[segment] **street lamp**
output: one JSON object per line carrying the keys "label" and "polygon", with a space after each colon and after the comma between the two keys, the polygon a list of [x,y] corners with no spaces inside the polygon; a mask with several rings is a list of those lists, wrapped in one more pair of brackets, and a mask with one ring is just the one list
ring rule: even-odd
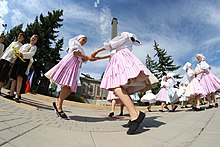
{"label": "street lamp", "polygon": [[2,24],[2,25],[4,29],[2,32],[3,36],[7,28],[7,24]]}

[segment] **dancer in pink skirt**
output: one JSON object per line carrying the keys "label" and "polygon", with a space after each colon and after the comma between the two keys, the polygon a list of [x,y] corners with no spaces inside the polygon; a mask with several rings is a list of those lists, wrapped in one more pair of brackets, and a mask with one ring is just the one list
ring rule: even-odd
{"label": "dancer in pink skirt", "polygon": [[144,95],[142,97],[140,101],[146,103],[147,103],[147,110],[150,112],[152,112],[151,108],[152,104],[156,102],[156,101],[155,97],[156,99],[156,94],[155,96],[152,92],[152,90],[147,90],[149,91],[146,91]]}
{"label": "dancer in pink skirt", "polygon": [[210,104],[209,107],[213,107],[212,103],[212,99],[215,104],[215,107],[218,107],[218,103],[215,97],[215,93],[219,88],[220,90],[220,80],[211,72],[210,67],[205,60],[205,57],[201,54],[197,54],[196,57],[197,61],[198,59],[199,64],[197,64],[195,75],[197,75],[199,76],[199,80],[201,85],[205,91],[206,95],[206,97],[208,100]]}
{"label": "dancer in pink skirt", "polygon": [[183,94],[181,96],[179,100],[181,103],[181,108],[190,108],[187,106],[187,102],[190,100],[185,96],[185,92],[186,90],[187,84],[183,82],[182,81],[179,85],[179,89],[182,90]]}
{"label": "dancer in pink skirt", "polygon": [[169,109],[167,106],[166,102],[168,98],[168,85],[169,85],[167,81],[168,79],[168,77],[167,76],[163,76],[162,79],[161,84],[161,88],[159,92],[157,94],[155,100],[156,98],[156,100],[161,102],[161,106],[159,110],[160,112],[164,112],[163,108],[164,109],[165,107],[168,111]]}
{"label": "dancer in pink skirt", "polygon": [[87,40],[87,37],[83,35],[79,35],[69,40],[69,42],[68,46],[69,46],[67,55],[56,65],[52,68],[46,73],[45,72],[45,76],[53,82],[62,86],[59,97],[57,103],[57,105],[54,101],[53,104],[54,109],[59,117],[66,119],[68,118],[66,114],[64,112],[62,108],[63,102],[72,92],[76,92],[77,88],[77,82],[79,81],[79,77],[81,66],[82,68],[82,63],[88,60],[89,60],[93,59],[85,54],[83,49],[82,46],[86,44]]}
{"label": "dancer in pink skirt", "polygon": [[120,105],[120,114],[117,116],[123,116],[123,114],[124,104],[120,101],[119,97],[115,95],[113,91],[109,91],[107,98],[107,101],[111,102],[111,111],[108,115],[109,117],[113,117],[114,115],[115,106],[118,105]]}
{"label": "dancer in pink skirt", "polygon": [[105,71],[100,87],[114,92],[121,100],[128,110],[130,115],[129,128],[126,134],[134,134],[138,127],[145,117],[145,113],[137,111],[130,97],[130,95],[140,91],[145,91],[150,89],[158,83],[157,79],[143,64],[131,51],[133,45],[140,45],[140,42],[134,34],[126,32],[122,32],[120,36],[117,36],[107,43],[104,43],[104,46],[99,49],[91,54],[91,57],[95,57],[99,52],[106,50],[111,50],[112,55],[104,55],[95,58],[98,59],[103,59],[111,57],[111,58]]}
{"label": "dancer in pink skirt", "polygon": [[202,95],[205,95],[205,91],[204,90],[200,84],[197,78],[195,78],[195,73],[192,69],[192,64],[190,62],[186,62],[184,66],[183,65],[183,69],[187,72],[187,75],[189,83],[186,88],[185,95],[185,97],[192,99],[195,98],[195,105],[193,107],[194,110],[197,111],[203,110],[200,106],[200,99]]}

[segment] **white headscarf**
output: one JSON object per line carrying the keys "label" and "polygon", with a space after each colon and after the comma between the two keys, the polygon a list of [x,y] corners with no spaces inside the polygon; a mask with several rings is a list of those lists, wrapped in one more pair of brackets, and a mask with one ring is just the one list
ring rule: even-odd
{"label": "white headscarf", "polygon": [[197,54],[196,57],[201,57],[203,62],[204,60],[205,62],[205,56],[201,54]]}
{"label": "white headscarf", "polygon": [[131,42],[133,42],[133,45],[138,45],[136,46],[141,45],[141,43],[138,39],[137,36],[132,33],[128,32],[123,32],[122,31],[121,36],[126,37],[131,39],[132,38],[135,40]]}
{"label": "white headscarf", "polygon": [[184,66],[183,67],[184,70],[187,70],[192,64],[190,62],[186,62]]}
{"label": "white headscarf", "polygon": [[80,34],[81,35],[77,35],[76,37],[70,39],[68,43],[68,47],[66,51],[67,52],[72,52],[72,49],[76,48],[80,48],[81,49],[82,48],[80,43],[79,42],[80,39],[83,38],[88,38],[84,35]]}
{"label": "white headscarf", "polygon": [[70,39],[68,43],[69,47],[71,46],[75,46],[73,45],[80,43],[78,41],[82,38],[88,38],[84,35],[80,34],[81,35],[78,35],[75,37],[71,39]]}

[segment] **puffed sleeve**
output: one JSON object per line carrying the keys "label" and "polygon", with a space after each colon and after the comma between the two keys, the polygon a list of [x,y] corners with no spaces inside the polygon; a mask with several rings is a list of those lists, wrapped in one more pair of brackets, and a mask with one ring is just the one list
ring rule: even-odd
{"label": "puffed sleeve", "polygon": [[71,53],[77,51],[81,51],[79,50],[80,46],[78,45],[73,45],[75,46],[70,46],[68,50],[68,53]]}
{"label": "puffed sleeve", "polygon": [[107,43],[104,43],[104,48],[107,50],[117,49],[118,48],[124,44],[127,38],[123,36],[117,36],[111,40]]}
{"label": "puffed sleeve", "polygon": [[106,42],[104,43],[103,44],[104,48],[109,51],[113,48],[111,46],[110,43]]}
{"label": "puffed sleeve", "polygon": [[203,61],[201,63],[201,69],[208,69],[210,67],[208,63],[207,65],[207,62]]}

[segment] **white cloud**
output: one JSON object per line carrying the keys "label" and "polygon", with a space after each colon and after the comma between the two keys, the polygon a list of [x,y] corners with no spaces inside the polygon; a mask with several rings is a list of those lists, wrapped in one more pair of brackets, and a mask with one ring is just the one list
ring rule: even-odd
{"label": "white cloud", "polygon": [[51,2],[46,2],[43,0],[22,0],[22,3],[16,3],[16,5],[19,5],[19,9],[20,7],[23,11],[24,9],[24,12],[28,12],[29,14],[37,16],[38,15],[48,9],[48,5],[47,4]]}
{"label": "white cloud", "polygon": [[23,23],[23,27],[26,27],[26,25],[34,21],[34,18],[28,17],[27,15],[25,16],[22,11],[21,11],[18,9],[14,9],[12,10],[11,11],[12,14],[11,19],[11,24],[12,26],[16,26]]}
{"label": "white cloud", "polygon": [[98,7],[98,6],[100,2],[99,0],[95,0],[94,5],[94,7]]}
{"label": "white cloud", "polygon": [[[202,17],[201,19],[208,24],[212,24],[213,25],[220,30],[220,25],[219,27],[220,21],[220,10],[218,4],[214,5],[216,4],[210,3],[205,3],[201,6],[203,7],[202,10],[204,10],[200,12],[200,15]],[[202,12],[203,15],[201,15]]]}
{"label": "white cloud", "polygon": [[[220,15],[219,2],[217,5],[213,2],[196,0],[194,1],[180,1],[169,3],[158,3],[157,7],[162,9],[151,8],[154,5],[147,5],[147,1],[140,2],[137,6],[140,11],[129,9],[124,9],[119,6],[116,7],[114,4],[108,5],[109,2],[105,1],[104,7],[101,7],[100,0],[96,0],[92,1],[93,6],[82,5],[78,2],[57,0],[56,1],[50,0],[46,1],[42,0],[24,0],[20,3],[15,0],[10,1],[14,7],[8,8],[8,0],[2,0],[0,3],[0,15],[4,15],[0,19],[0,23],[4,23],[2,18],[9,13],[12,15],[10,24],[14,26],[22,23],[29,23],[34,21],[35,17],[42,13],[46,16],[48,11],[59,9],[64,10],[63,21],[63,26],[60,28],[59,37],[64,37],[64,50],[67,46],[68,39],[69,39],[80,33],[88,35],[89,39],[85,47],[86,54],[90,54],[95,49],[101,46],[103,42],[110,39],[111,33],[111,21],[113,17],[117,17],[119,21],[118,26],[118,31],[130,31],[136,34],[143,44],[142,46],[138,47],[134,46],[133,53],[145,64],[146,55],[149,54],[153,57],[155,53],[153,49],[154,39],[159,43],[159,47],[165,49],[173,58],[177,66],[183,64],[184,60],[188,61],[195,62],[194,56],[196,52],[206,53],[210,56],[210,52],[202,49],[207,48],[207,49],[214,46],[216,53],[219,53],[220,49],[215,45],[220,43],[219,33],[220,27]],[[92,75],[98,76],[98,73],[94,71],[91,67],[100,70],[100,77],[107,64],[107,61],[98,62],[89,63],[83,66],[83,71]],[[142,10],[140,3],[147,6]],[[216,69],[216,73],[220,73],[220,71]],[[217,59],[217,54],[216,57],[211,60]],[[178,72],[182,73],[182,69]],[[129,3],[129,1],[125,1],[124,2]],[[2,29],[0,25],[0,31]],[[114,8],[110,6],[115,6]]]}
{"label": "white cloud", "polygon": [[211,66],[211,72],[220,79],[220,68],[219,67]]}
{"label": "white cloud", "polygon": [[5,28],[1,25],[4,24],[5,24],[4,17],[8,14],[9,10],[8,6],[6,5],[8,4],[7,0],[1,0],[0,3],[0,31],[2,34],[2,30],[3,32]]}
{"label": "white cloud", "polygon": [[111,23],[112,18],[110,9],[106,7],[104,8],[103,8],[100,14],[100,20],[99,18],[100,28],[101,34],[103,34],[103,35],[108,33],[110,32],[109,27]]}

